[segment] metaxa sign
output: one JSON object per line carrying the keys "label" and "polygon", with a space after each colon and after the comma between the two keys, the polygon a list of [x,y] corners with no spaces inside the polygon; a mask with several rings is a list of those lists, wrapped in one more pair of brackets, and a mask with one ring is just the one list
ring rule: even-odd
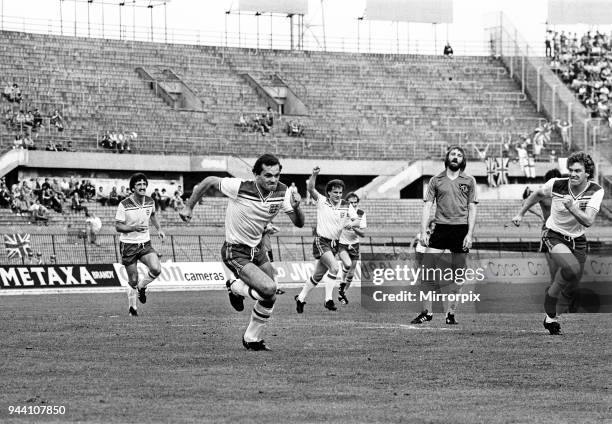
{"label": "metaxa sign", "polygon": [[70,265],[10,266],[0,266],[0,289],[6,289],[17,288],[21,289],[34,288],[49,288],[72,287],[95,286],[104,286],[109,287],[121,285],[113,266],[109,264],[93,264],[91,265]]}

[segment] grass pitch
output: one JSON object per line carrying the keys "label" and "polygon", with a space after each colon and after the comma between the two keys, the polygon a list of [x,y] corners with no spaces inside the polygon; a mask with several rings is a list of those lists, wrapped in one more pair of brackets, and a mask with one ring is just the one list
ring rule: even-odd
{"label": "grass pitch", "polygon": [[[610,403],[610,361],[612,320],[610,314],[581,314],[563,315],[563,336],[549,336],[542,326],[543,314],[456,314],[460,325],[447,327],[441,314],[422,326],[409,325],[414,313],[370,313],[354,302],[334,313],[323,309],[323,289],[312,292],[303,315],[295,314],[292,290],[280,297],[265,338],[273,352],[244,351],[240,338],[249,318],[250,303],[242,314],[232,311],[224,291],[176,292],[150,292],[148,304],[140,305],[138,318],[127,317],[127,300],[124,294],[53,294],[37,296],[0,296],[1,340],[0,345],[1,370],[0,422],[216,422],[357,422],[496,423],[603,422],[612,418]],[[65,415],[9,415],[9,406],[65,406]]]}

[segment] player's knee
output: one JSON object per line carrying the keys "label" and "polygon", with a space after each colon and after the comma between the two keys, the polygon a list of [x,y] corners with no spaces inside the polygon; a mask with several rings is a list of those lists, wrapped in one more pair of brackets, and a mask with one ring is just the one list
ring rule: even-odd
{"label": "player's knee", "polygon": [[328,271],[328,273],[332,275],[337,275],[339,271],[338,263],[334,262],[329,266]]}
{"label": "player's knee", "polygon": [[258,291],[262,297],[268,300],[275,300],[276,295],[277,285],[275,281],[271,280],[271,281],[264,284],[261,287]]}
{"label": "player's knee", "polygon": [[157,277],[161,274],[162,268],[161,269],[161,264],[154,264],[156,265],[152,265],[149,269],[150,274],[155,277]]}
{"label": "player's knee", "polygon": [[572,265],[562,268],[561,273],[563,277],[566,281],[570,281],[570,282],[578,279],[580,275],[580,266],[576,264],[577,265]]}

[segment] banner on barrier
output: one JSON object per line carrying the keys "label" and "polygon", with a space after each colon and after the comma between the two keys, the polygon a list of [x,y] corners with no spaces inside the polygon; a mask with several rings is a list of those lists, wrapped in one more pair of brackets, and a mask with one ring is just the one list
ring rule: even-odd
{"label": "banner on barrier", "polygon": [[[221,262],[166,262],[162,264],[162,272],[157,279],[150,283],[148,287],[167,287],[171,286],[206,287],[224,286],[227,279],[235,278],[232,272]],[[278,283],[302,283],[311,276],[314,270],[314,262],[294,261],[296,262],[274,262],[273,265],[276,271],[276,279]],[[114,267],[122,286],[127,286],[128,282],[127,272],[122,264],[115,263]],[[139,280],[147,274],[147,268],[142,263],[138,263]],[[355,271],[354,282],[360,282],[359,265]]]}
{"label": "banner on barrier", "polygon": [[[166,262],[162,264],[162,271],[159,277],[147,286],[150,287],[170,287],[175,286],[206,287],[224,285],[227,278],[226,270],[221,262]],[[121,264],[113,264],[119,279],[121,286],[128,286],[128,277],[125,267]],[[139,262],[138,266],[139,280],[143,278],[148,271],[146,266]]]}
{"label": "banner on barrier", "polygon": [[38,265],[4,266],[0,266],[0,289],[29,289],[52,288],[65,288],[84,287],[88,286],[97,287],[103,286],[105,287],[120,286],[114,267],[110,264],[93,264],[89,265]]}

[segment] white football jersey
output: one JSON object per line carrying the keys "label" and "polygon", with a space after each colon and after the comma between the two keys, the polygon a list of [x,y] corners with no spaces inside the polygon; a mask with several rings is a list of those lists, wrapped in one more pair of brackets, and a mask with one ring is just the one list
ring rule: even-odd
{"label": "white football jersey", "polygon": [[263,196],[255,181],[250,180],[246,181],[239,178],[221,178],[219,184],[219,190],[229,198],[225,221],[226,242],[233,244],[243,244],[253,248],[260,243],[264,229],[269,222],[281,211],[288,213],[294,212],[290,202],[291,192],[285,184],[279,182],[276,190]]}
{"label": "white football jersey", "polygon": [[151,197],[145,196],[142,204],[140,204],[130,196],[120,202],[118,206],[115,218],[116,222],[124,223],[128,225],[132,225],[141,224],[147,227],[146,231],[142,232],[133,231],[133,232],[120,234],[120,241],[126,243],[131,243],[136,244],[150,241],[149,223],[150,217],[155,214],[155,203]]}

